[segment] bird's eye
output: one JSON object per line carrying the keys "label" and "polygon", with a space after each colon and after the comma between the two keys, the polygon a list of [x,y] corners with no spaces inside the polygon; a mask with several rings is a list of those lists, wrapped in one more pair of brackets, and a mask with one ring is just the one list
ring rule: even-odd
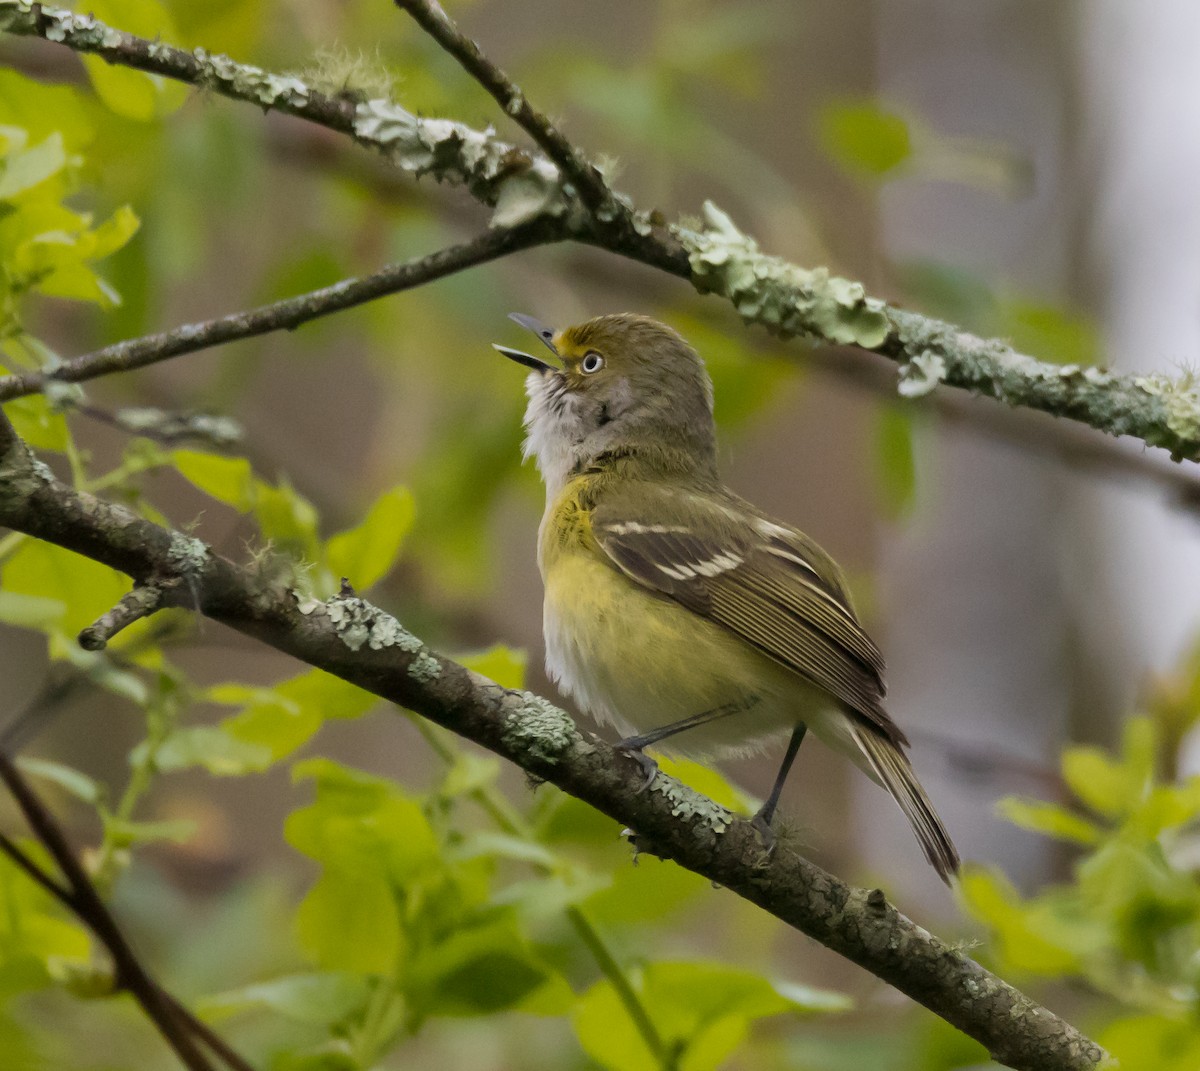
{"label": "bird's eye", "polygon": [[604,359],[601,354],[595,351],[589,351],[583,358],[580,365],[581,371],[586,374],[592,374],[600,370],[604,365]]}

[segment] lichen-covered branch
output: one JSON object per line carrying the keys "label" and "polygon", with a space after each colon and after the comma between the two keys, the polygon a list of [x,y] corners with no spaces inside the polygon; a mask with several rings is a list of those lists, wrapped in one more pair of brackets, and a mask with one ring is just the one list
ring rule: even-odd
{"label": "lichen-covered branch", "polygon": [[535,110],[521,91],[506,74],[483,54],[476,43],[463,34],[436,0],[395,0],[396,6],[405,11],[466,70],[533,139],[557,167],[591,213],[602,218],[618,210],[611,192],[598,169],[585,159],[545,115]]}
{"label": "lichen-covered branch", "polygon": [[765,254],[718,209],[708,204],[703,228],[666,224],[656,213],[636,210],[621,194],[612,193],[611,212],[592,212],[552,160],[535,150],[524,150],[450,119],[421,119],[389,100],[361,101],[321,94],[294,76],[273,74],[200,49],[187,51],[116,30],[95,19],[24,0],[0,0],[0,31],[45,38],[116,63],[162,75],[265,108],[279,110],[338,131],[379,152],[403,172],[463,186],[493,210],[493,225],[513,226],[537,219],[552,221],[557,235],[586,242],[687,279],[702,292],[718,294],[735,306],[744,319],[783,337],[799,335],[877,352],[900,365],[900,394],[912,397],[946,385],[1078,421],[1111,435],[1129,435],[1168,450],[1175,459],[1200,460],[1200,393],[1188,377],[1120,376],[1097,369],[1054,365],[1014,351],[1003,341],[980,339],[951,324],[894,308],[866,294],[861,284]]}
{"label": "lichen-covered branch", "polygon": [[175,577],[205,615],[422,715],[513,762],[634,829],[655,851],[735,892],[885,980],[982,1043],[998,1061],[1026,1071],[1087,1071],[1102,1061],[1103,1050],[1065,1022],[895,910],[880,891],[855,890],[783,847],[766,861],[750,824],[667,776],[657,778],[651,791],[642,792],[642,769],[602,742],[584,738],[564,712],[537,695],[503,689],[428,648],[387,612],[348,592],[323,602],[301,597],[281,586],[273,570],[238,566],[216,555],[199,540],[167,530],[128,510],[62,484],[12,435],[5,436],[0,424],[0,511],[0,524],[80,553],[125,572],[139,583]]}
{"label": "lichen-covered branch", "polygon": [[412,288],[555,238],[552,231],[537,220],[517,227],[492,229],[469,241],[420,258],[387,267],[369,275],[351,279],[253,309],[114,344],[71,359],[47,370],[0,377],[0,401],[44,390],[49,383],[80,382],[116,372],[122,372],[233,341],[280,330],[289,330],[313,320],[388,295]]}

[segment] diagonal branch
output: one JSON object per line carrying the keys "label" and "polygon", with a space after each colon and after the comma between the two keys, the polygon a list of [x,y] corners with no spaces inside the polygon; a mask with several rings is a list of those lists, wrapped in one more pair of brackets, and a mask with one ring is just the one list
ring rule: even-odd
{"label": "diagonal branch", "polygon": [[818,269],[809,270],[764,253],[717,208],[708,204],[703,228],[664,224],[655,212],[635,211],[621,194],[612,195],[622,210],[610,219],[590,212],[548,157],[515,148],[485,132],[445,119],[420,119],[390,101],[369,100],[359,104],[322,95],[294,76],[276,75],[200,49],[189,52],[116,30],[95,19],[26,0],[0,0],[0,31],[44,38],[116,63],[179,80],[236,99],[290,114],[348,135],[382,153],[399,171],[466,187],[475,198],[496,210],[492,222],[510,226],[537,218],[557,220],[562,236],[585,242],[688,280],[700,291],[724,296],[746,320],[783,337],[803,336],[878,353],[900,366],[902,394],[911,398],[947,385],[1086,424],[1109,435],[1129,435],[1168,450],[1175,459],[1200,460],[1200,392],[1188,379],[1172,380],[1162,375],[1120,376],[1094,368],[1055,365],[1015,351],[1005,341],[980,339],[955,325],[894,307],[867,295],[862,285]]}
{"label": "diagonal branch", "polygon": [[0,377],[0,401],[42,391],[50,382],[78,382],[113,373],[126,371],[235,340],[298,327],[312,320],[415,287],[538,244],[554,240],[553,231],[537,221],[513,228],[492,229],[469,241],[420,258],[387,267],[370,275],[344,280],[329,286],[253,309],[198,323],[186,324],[171,330],[117,343],[67,361],[49,370]]}
{"label": "diagonal branch", "polygon": [[[46,874],[38,882],[61,899],[93,932],[108,950],[113,959],[118,987],[128,991],[140,1005],[189,1071],[212,1071],[212,1065],[182,1023],[174,1006],[139,960],[71,848],[61,828],[5,752],[0,752],[0,779],[9,790],[37,839],[44,846],[66,878],[68,889],[64,889]],[[22,863],[28,873],[33,873]]]}
{"label": "diagonal branch", "polygon": [[566,180],[572,184],[588,210],[598,216],[613,212],[615,207],[612,194],[597,168],[586,160],[546,116],[532,107],[524,94],[503,71],[489,60],[474,41],[465,36],[436,0],[395,0],[396,6],[404,10],[492,96],[506,113],[525,130],[557,166]]}
{"label": "diagonal branch", "polygon": [[535,694],[505,690],[430,650],[389,615],[354,595],[341,595],[323,603],[303,599],[273,580],[271,571],[239,567],[219,557],[200,541],[162,528],[127,509],[63,485],[14,438],[0,455],[0,523],[122,570],[136,581],[175,576],[185,580],[203,614],[417,713],[498,754],[636,830],[659,854],[733,891],[881,978],[985,1045],[996,1060],[1023,1071],[1089,1071],[1105,1057],[1101,1048],[1061,1019],[894,909],[879,890],[856,890],[784,848],[764,863],[751,825],[670,778],[659,777],[652,791],[642,793],[644,775],[607,744],[583,739],[566,714]]}

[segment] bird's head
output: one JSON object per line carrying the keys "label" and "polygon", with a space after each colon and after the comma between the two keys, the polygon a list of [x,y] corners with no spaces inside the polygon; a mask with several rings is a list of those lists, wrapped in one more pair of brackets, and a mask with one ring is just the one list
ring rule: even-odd
{"label": "bird's head", "polygon": [[547,486],[553,491],[576,471],[603,457],[618,454],[652,475],[715,479],[715,443],[711,382],[699,355],[674,329],[647,317],[633,314],[605,315],[556,332],[529,317],[516,314],[511,318],[537,335],[558,361],[551,363],[524,352],[497,345],[498,351],[531,369],[525,384],[528,396],[526,455],[535,457]]}

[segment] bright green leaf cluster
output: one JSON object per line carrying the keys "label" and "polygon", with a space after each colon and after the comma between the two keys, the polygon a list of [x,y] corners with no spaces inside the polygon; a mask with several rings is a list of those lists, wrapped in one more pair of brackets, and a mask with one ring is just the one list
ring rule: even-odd
{"label": "bright green leaf cluster", "polygon": [[[1181,1024],[1200,1013],[1200,880],[1188,860],[1200,815],[1200,775],[1177,781],[1162,778],[1164,738],[1156,719],[1138,716],[1127,724],[1119,756],[1091,747],[1068,748],[1062,761],[1063,778],[1080,807],[1040,801],[1005,800],[1001,811],[1018,825],[1086,849],[1076,864],[1073,882],[1024,898],[997,873],[976,869],[964,874],[963,893],[967,907],[992,930],[1003,969],[1053,977],[1076,976],[1114,998],[1134,1015],[1118,1021],[1101,1040],[1128,1066],[1184,1071],[1196,1066],[1196,1047]],[[1146,1061],[1146,1052],[1155,1052],[1158,1063]]]}
{"label": "bright green leaf cluster", "polygon": [[308,584],[319,598],[333,594],[342,578],[348,579],[355,588],[365,590],[386,575],[394,565],[413,522],[415,511],[411,494],[401,486],[382,492],[359,525],[334,535],[323,545],[318,532],[319,518],[312,504],[284,480],[277,486],[255,476],[247,459],[189,450],[176,450],[170,455],[179,473],[207,494],[242,513],[252,513],[265,540],[276,550],[309,567]]}

